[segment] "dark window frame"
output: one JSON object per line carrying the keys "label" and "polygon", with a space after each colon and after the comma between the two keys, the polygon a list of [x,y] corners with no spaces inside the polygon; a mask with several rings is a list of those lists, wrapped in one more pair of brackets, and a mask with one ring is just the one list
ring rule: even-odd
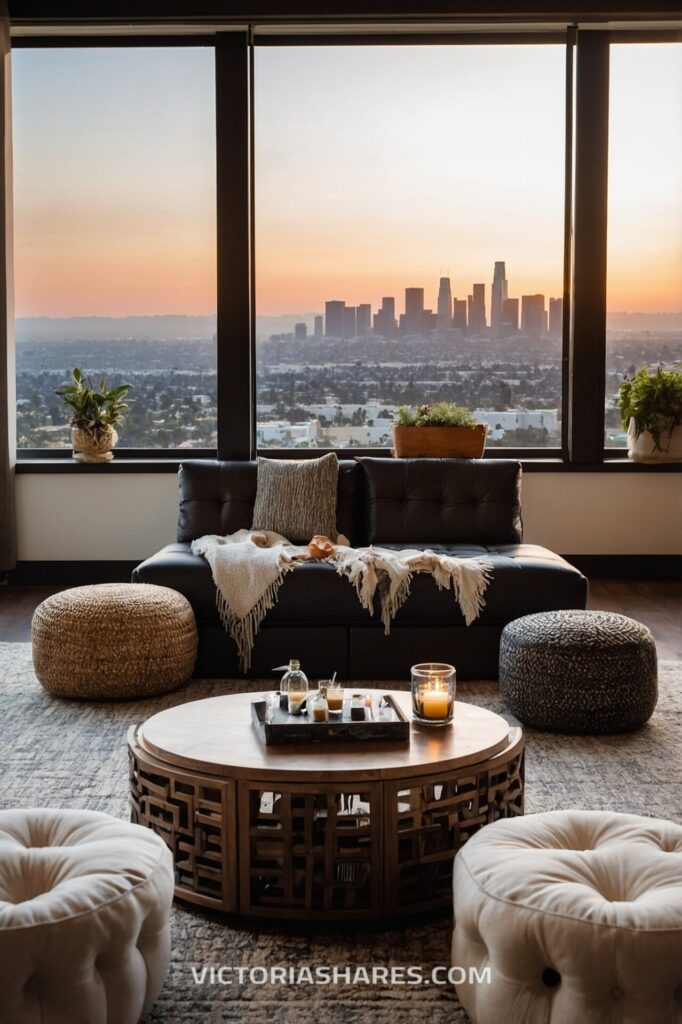
{"label": "dark window frame", "polygon": [[[639,31],[615,30],[608,33],[609,53],[611,44],[653,44],[682,43],[682,30],[664,30]],[[606,388],[606,312],[604,322],[604,339],[602,364],[601,421],[601,457],[604,463],[614,463],[626,454],[626,447],[607,446],[605,438]],[[606,296],[608,272],[608,264],[606,264],[604,279],[604,299],[606,311]],[[610,80],[607,92],[607,120],[610,112]],[[603,240],[606,256],[608,256],[608,239],[605,231]],[[604,218],[607,218],[608,193],[605,198]],[[682,464],[671,463],[678,471],[682,471]],[[607,176],[609,167],[607,154],[605,172]],[[607,121],[607,149],[608,147],[608,119]]]}
{"label": "dark window frame", "polygon": [[[185,458],[252,459],[257,453],[282,458],[315,458],[332,449],[341,457],[389,455],[388,448],[293,449],[256,447],[256,413],[253,104],[253,59],[256,46],[357,45],[442,45],[555,43],[566,47],[564,271],[563,280],[564,314],[562,350],[562,443],[560,448],[487,448],[486,458],[518,458],[537,469],[580,471],[642,469],[624,459],[622,450],[604,447],[606,247],[606,177],[608,170],[608,55],[610,42],[682,42],[682,31],[638,29],[615,31],[563,29],[534,33],[515,29],[511,22],[507,32],[371,34],[353,33],[296,35],[253,33],[253,28],[202,34],[81,35],[75,36],[23,35],[12,39],[13,48],[201,46],[214,48],[216,75],[217,296],[218,449],[116,449],[118,472],[170,471]],[[70,449],[21,449],[16,450],[19,472],[42,472],[51,464],[58,472],[83,471],[86,467],[72,462]],[[675,471],[679,466],[646,466],[647,471]],[[594,217],[600,228],[594,245]],[[594,110],[594,89],[600,99]],[[105,473],[111,466],[92,468]]]}
{"label": "dark window frame", "polygon": [[[209,48],[214,50],[216,69],[216,137],[217,151],[221,141],[218,131],[219,120],[217,110],[219,99],[217,92],[218,68],[217,33],[203,34],[151,34],[129,35],[104,34],[90,35],[21,35],[11,39],[11,49],[153,48],[166,47],[170,48],[185,47]],[[178,462],[187,457],[216,459],[219,446],[196,448],[116,448],[116,462],[120,465],[127,463],[138,466],[141,460],[146,460],[166,471],[165,463]],[[37,471],[38,464],[55,463],[60,471],[82,472],[86,464],[73,462],[71,448],[16,448],[16,464],[32,473]],[[221,397],[221,331],[218,325],[217,362],[218,435],[220,431],[221,406],[226,407],[225,395]],[[217,214],[221,190],[218,186],[218,156],[216,152],[216,193]],[[222,362],[229,364],[230,360],[223,351]],[[221,35],[237,35],[240,33],[221,33]],[[218,291],[220,288],[220,275],[218,274]],[[219,231],[216,246],[220,244]]]}

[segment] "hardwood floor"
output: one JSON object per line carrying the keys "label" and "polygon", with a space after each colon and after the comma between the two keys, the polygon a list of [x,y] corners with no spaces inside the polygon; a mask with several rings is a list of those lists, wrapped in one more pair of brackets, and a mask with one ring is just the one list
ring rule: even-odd
{"label": "hardwood floor", "polygon": [[[629,616],[647,625],[654,634],[660,660],[682,660],[682,581],[668,580],[621,580],[593,579],[590,583],[589,608],[609,610]],[[0,642],[30,641],[30,626],[34,608],[48,595],[56,592],[59,588],[0,588]]]}
{"label": "hardwood floor", "polygon": [[590,583],[590,596],[588,604],[589,608],[609,610],[623,614],[643,623],[651,630],[657,645],[659,660],[682,660],[682,580],[614,580],[592,579]]}

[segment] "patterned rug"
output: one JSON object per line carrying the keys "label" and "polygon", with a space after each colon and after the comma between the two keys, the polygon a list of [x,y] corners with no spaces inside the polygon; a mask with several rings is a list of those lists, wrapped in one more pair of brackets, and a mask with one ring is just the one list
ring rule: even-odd
{"label": "patterned rug", "polygon": [[[429,985],[316,985],[260,984],[258,972],[240,984],[196,983],[193,974],[205,967],[292,967],[421,966],[427,974],[432,966],[449,965],[450,920],[446,916],[391,929],[365,924],[349,927],[260,922],[252,924],[178,906],[173,911],[173,949],[171,970],[163,992],[144,1024],[223,1024],[234,1021],[249,1024],[418,1024],[464,1024],[467,1020],[452,988]],[[172,704],[246,688],[241,681],[198,681],[165,698],[121,704],[67,702],[52,698],[41,689],[33,674],[29,644],[0,644],[0,753],[1,805],[90,808],[128,819],[127,727]],[[631,812],[682,820],[682,663],[670,662],[660,665],[660,701],[651,722],[636,734],[596,738],[559,736],[527,730],[527,813],[573,806]],[[460,683],[457,697],[505,714],[495,683]],[[259,691],[264,684],[250,683],[247,688]]]}

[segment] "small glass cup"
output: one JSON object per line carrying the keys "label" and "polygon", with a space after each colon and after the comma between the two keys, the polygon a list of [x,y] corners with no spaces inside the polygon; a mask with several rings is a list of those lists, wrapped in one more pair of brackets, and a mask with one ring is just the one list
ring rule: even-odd
{"label": "small glass cup", "polygon": [[330,715],[335,716],[341,716],[343,712],[344,688],[337,684],[327,683],[327,702]]}
{"label": "small glass cup", "polygon": [[441,663],[422,663],[412,667],[411,672],[413,720],[418,724],[431,727],[448,725],[453,719],[456,683],[456,670],[452,665]]}

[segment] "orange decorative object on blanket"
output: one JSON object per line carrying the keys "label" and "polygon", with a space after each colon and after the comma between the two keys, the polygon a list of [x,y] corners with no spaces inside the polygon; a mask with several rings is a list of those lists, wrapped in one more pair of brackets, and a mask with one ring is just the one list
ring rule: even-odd
{"label": "orange decorative object on blanket", "polygon": [[321,560],[332,554],[335,548],[334,544],[327,536],[321,535],[315,535],[311,541],[307,546],[311,557],[316,560]]}

